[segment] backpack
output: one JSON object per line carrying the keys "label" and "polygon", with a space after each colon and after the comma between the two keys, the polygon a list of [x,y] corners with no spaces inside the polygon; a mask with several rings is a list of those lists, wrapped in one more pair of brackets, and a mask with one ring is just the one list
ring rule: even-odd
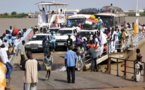
{"label": "backpack", "polygon": [[7,79],[10,78],[10,74],[11,76],[13,69],[13,65],[12,67],[11,63],[8,62],[5,64],[7,69],[6,76]]}

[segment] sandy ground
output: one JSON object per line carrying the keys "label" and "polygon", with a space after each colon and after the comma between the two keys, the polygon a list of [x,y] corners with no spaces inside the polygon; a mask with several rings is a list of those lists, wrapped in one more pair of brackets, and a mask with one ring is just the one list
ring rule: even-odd
{"label": "sandy ground", "polygon": [[84,89],[87,90],[145,90],[145,88],[143,87],[127,87],[123,88],[111,88],[99,89]]}

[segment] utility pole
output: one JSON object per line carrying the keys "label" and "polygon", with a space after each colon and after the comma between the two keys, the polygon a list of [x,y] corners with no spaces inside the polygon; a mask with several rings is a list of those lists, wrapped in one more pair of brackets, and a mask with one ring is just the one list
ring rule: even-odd
{"label": "utility pole", "polygon": [[136,34],[136,41],[134,42],[138,43],[139,39],[139,33],[138,35],[139,31],[139,18],[138,20],[139,15],[138,4],[138,0],[136,2],[136,24],[134,28],[135,29],[137,30],[135,30]]}
{"label": "utility pole", "polygon": [[136,18],[137,30],[139,27],[139,21],[138,16],[141,16],[139,15],[138,4],[138,0],[136,2]]}

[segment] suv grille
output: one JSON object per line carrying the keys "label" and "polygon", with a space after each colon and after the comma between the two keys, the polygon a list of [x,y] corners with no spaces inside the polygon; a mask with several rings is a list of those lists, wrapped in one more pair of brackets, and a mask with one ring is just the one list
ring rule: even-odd
{"label": "suv grille", "polygon": [[36,44],[31,44],[31,48],[33,49],[37,49],[38,47],[38,45]]}

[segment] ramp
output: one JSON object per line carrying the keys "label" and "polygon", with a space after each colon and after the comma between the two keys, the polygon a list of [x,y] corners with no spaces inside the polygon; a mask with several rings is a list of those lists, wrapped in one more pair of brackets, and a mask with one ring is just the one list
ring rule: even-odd
{"label": "ramp", "polygon": [[[38,90],[86,90],[99,89],[114,88],[118,88],[117,90],[121,90],[119,88],[128,87],[144,87],[144,82],[134,82],[127,80],[123,79],[123,78],[108,74],[97,72],[77,72],[76,70],[76,79],[74,84],[68,84],[67,81],[67,76],[66,72],[52,71],[51,75],[49,80],[45,78],[46,72],[44,71],[40,71],[38,74],[39,83],[38,81],[37,86]],[[23,71],[14,71],[12,74],[10,85],[11,89],[14,90],[22,90],[23,88]],[[19,79],[16,78],[19,76]],[[108,89],[111,90],[115,90],[113,89]],[[132,90],[131,88],[130,90]]]}
{"label": "ramp", "polygon": [[[102,56],[102,57],[97,59],[96,62],[98,64],[99,64],[104,61],[108,59],[108,55],[106,55]],[[84,68],[85,66],[85,70],[89,70],[91,66],[91,61],[89,64],[85,64]]]}

